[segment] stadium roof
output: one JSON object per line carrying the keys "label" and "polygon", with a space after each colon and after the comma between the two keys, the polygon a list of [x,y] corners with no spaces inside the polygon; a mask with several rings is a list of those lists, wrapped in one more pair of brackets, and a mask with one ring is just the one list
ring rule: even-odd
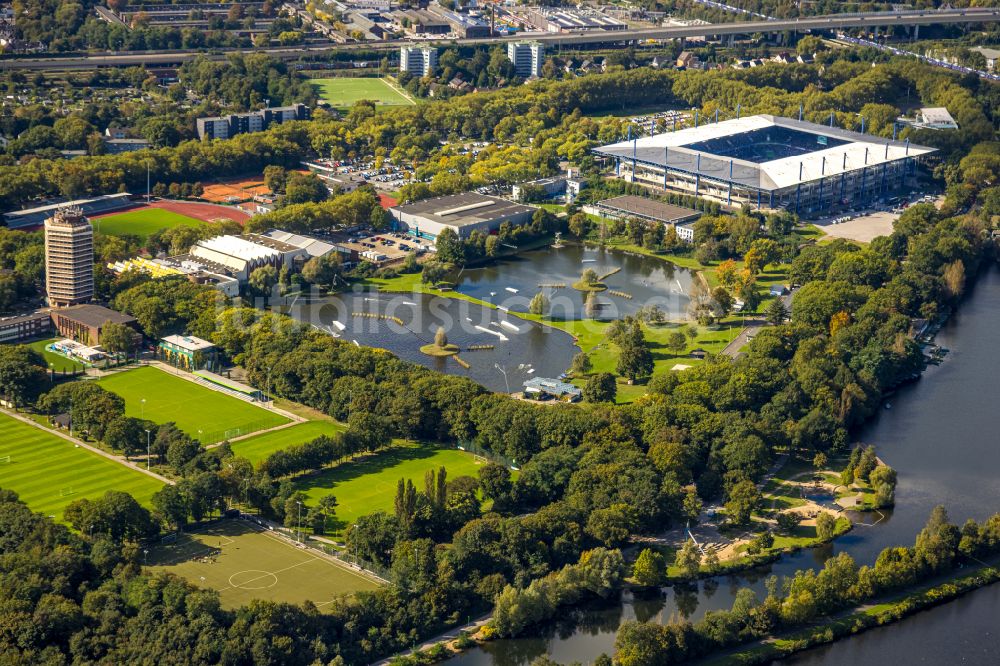
{"label": "stadium roof", "polygon": [[[678,171],[763,190],[775,190],[856,170],[865,166],[870,167],[911,157],[917,157],[933,152],[932,148],[793,119],[769,115],[756,115],[620,142],[595,149],[596,154],[631,160],[662,168],[665,162],[671,171]],[[807,134],[816,136],[816,150],[797,148],[806,152],[757,161],[705,151],[704,144],[726,139],[738,147],[740,136],[778,127],[790,134]]]}

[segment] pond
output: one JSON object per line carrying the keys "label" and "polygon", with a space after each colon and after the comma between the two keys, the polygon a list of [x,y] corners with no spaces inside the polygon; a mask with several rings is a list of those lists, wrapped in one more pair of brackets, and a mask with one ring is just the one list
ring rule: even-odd
{"label": "pond", "polygon": [[[942,365],[929,367],[921,380],[902,388],[892,399],[893,409],[881,411],[861,432],[858,440],[875,445],[880,457],[899,472],[896,509],[881,516],[852,516],[856,528],[830,545],[793,554],[771,565],[736,576],[718,577],[691,586],[667,588],[659,595],[637,601],[627,593],[613,603],[567,612],[561,622],[541,628],[537,635],[494,642],[450,659],[452,666],[520,666],[545,653],[558,662],[590,662],[602,652],[613,654],[616,629],[625,619],[636,618],[664,622],[677,615],[697,620],[708,610],[730,607],[737,589],[750,585],[761,597],[767,575],[791,576],[798,569],[820,567],[828,557],[845,550],[862,563],[871,563],[884,546],[912,543],[934,505],[945,505],[953,522],[960,524],[970,517],[981,520],[1000,509],[1000,451],[996,435],[996,379],[1000,374],[1000,357],[996,353],[996,331],[1000,329],[1000,271],[993,267],[981,276],[974,290],[938,336],[937,342],[952,351]],[[913,663],[947,663],[996,664],[998,643],[995,609],[1000,605],[1000,585],[973,592],[969,601],[931,611],[942,623],[922,621],[926,613],[904,621],[898,627],[867,634],[803,655],[796,663],[820,664],[875,663],[903,659]],[[920,635],[920,643],[907,644],[898,639],[905,635]],[[858,658],[866,650],[878,655],[878,659]],[[934,651],[924,651],[919,645],[934,644]]]}
{"label": "pond", "polygon": [[[361,290],[317,299],[295,298],[283,309],[290,315],[346,341],[365,346],[386,349],[401,358],[448,374],[466,376],[491,390],[503,392],[520,392],[524,381],[532,377],[555,378],[568,369],[573,357],[579,350],[572,336],[562,331],[463,300],[414,293],[389,294]],[[438,327],[444,328],[450,343],[458,345],[463,351],[457,356],[470,367],[464,367],[453,357],[432,357],[420,352],[420,347],[433,341]],[[481,346],[485,349],[464,351],[471,346]]]}
{"label": "pond", "polygon": [[657,305],[671,320],[686,319],[691,286],[695,276],[693,272],[663,260],[621,250],[574,244],[566,244],[558,248],[551,246],[525,252],[475,268],[467,268],[458,275],[456,290],[485,302],[493,303],[517,312],[527,312],[530,299],[540,291],[546,293],[552,304],[550,313],[554,318],[582,319],[585,294],[571,287],[588,267],[602,277],[607,290],[597,293],[602,319],[613,319],[636,313],[643,305]]}

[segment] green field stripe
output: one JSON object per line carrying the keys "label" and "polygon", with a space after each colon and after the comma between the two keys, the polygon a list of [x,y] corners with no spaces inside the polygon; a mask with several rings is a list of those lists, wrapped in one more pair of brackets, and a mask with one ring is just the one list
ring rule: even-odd
{"label": "green field stripe", "polygon": [[[15,491],[33,510],[59,517],[66,505],[77,499],[98,497],[108,490],[118,490],[130,493],[140,502],[148,506],[151,496],[162,487],[162,483],[137,471],[105,458],[83,447],[78,448],[60,437],[19,421],[5,414],[0,414],[0,455],[11,455],[11,462],[0,466],[0,487]],[[73,495],[61,496],[61,491],[73,487]]]}

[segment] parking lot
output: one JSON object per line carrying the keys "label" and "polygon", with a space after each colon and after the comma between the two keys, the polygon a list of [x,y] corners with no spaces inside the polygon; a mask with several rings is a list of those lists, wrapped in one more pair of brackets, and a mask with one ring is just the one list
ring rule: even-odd
{"label": "parking lot", "polygon": [[417,239],[405,234],[391,233],[379,233],[381,234],[365,235],[341,236],[336,239],[338,243],[345,247],[357,252],[362,259],[380,264],[404,259],[408,253],[415,252],[421,254],[434,246],[430,241]]}
{"label": "parking lot", "polygon": [[928,196],[915,197],[910,201],[903,201],[891,208],[886,205],[876,209],[818,220],[814,222],[828,237],[840,238],[867,243],[880,236],[889,236],[892,232],[894,223],[900,216],[905,208],[916,203],[931,203],[939,208],[943,197]]}

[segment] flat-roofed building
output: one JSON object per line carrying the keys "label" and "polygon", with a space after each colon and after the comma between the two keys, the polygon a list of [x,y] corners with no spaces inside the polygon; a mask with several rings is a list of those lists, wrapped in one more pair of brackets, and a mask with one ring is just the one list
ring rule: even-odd
{"label": "flat-roofed building", "polygon": [[438,63],[438,52],[436,48],[430,47],[418,47],[404,46],[400,48],[400,72],[406,72],[417,77],[431,76],[436,72]]}
{"label": "flat-roofed building", "polygon": [[945,107],[920,108],[917,114],[917,121],[914,125],[915,127],[940,130],[945,129],[958,129],[959,126],[950,113]]}
{"label": "flat-roofed building", "polygon": [[210,342],[194,336],[178,335],[171,335],[160,339],[157,350],[157,356],[169,364],[191,370],[206,370],[215,371],[218,364],[218,351],[216,346]]}
{"label": "flat-roofed building", "polygon": [[560,380],[538,377],[527,380],[523,384],[525,396],[549,397],[572,402],[579,400],[582,396],[582,390],[578,387]]}
{"label": "flat-roofed building", "polygon": [[66,208],[59,210],[45,221],[46,288],[49,304],[58,307],[84,303],[92,299],[94,294],[93,264],[94,260],[93,231],[91,224],[78,208]]}
{"label": "flat-roofed building", "polygon": [[191,249],[189,258],[197,262],[206,262],[210,269],[214,266],[221,266],[221,271],[230,274],[242,283],[247,281],[251,273],[258,268],[269,265],[279,268],[283,266],[291,267],[294,260],[299,257],[308,257],[305,249],[266,236],[247,234],[242,236],[224,235],[198,241]]}
{"label": "flat-roofed building", "polygon": [[50,313],[46,312],[33,313],[0,318],[0,343],[11,343],[42,336],[48,334],[52,329],[52,319]]}
{"label": "flat-roofed building", "polygon": [[540,77],[543,63],[545,50],[543,45],[539,43],[523,42],[515,42],[507,44],[507,52],[508,58],[514,66],[517,75],[525,78]]}
{"label": "flat-roofed building", "polygon": [[633,195],[625,195],[603,200],[591,206],[584,206],[585,212],[609,218],[622,220],[637,219],[649,222],[655,222],[674,227],[680,239],[690,243],[694,241],[693,228],[688,224],[698,219],[703,214],[696,210],[682,207],[645,197]]}
{"label": "flat-roofed building", "polygon": [[98,346],[101,342],[101,335],[106,324],[110,323],[127,325],[138,331],[138,324],[134,317],[94,304],[83,304],[50,311],[53,324],[60,334],[69,339],[91,346]]}
{"label": "flat-roofed building", "polygon": [[401,228],[414,235],[435,238],[446,228],[454,230],[460,238],[467,238],[475,229],[487,233],[496,231],[504,221],[516,226],[529,223],[536,208],[497,197],[471,192],[427,199],[388,209]]}
{"label": "flat-roofed building", "polygon": [[204,117],[196,119],[196,127],[199,138],[203,140],[216,139],[225,139],[239,134],[263,131],[272,125],[297,120],[307,120],[310,116],[310,111],[308,107],[300,103],[283,107],[270,107],[260,110],[250,112],[217,117]]}

